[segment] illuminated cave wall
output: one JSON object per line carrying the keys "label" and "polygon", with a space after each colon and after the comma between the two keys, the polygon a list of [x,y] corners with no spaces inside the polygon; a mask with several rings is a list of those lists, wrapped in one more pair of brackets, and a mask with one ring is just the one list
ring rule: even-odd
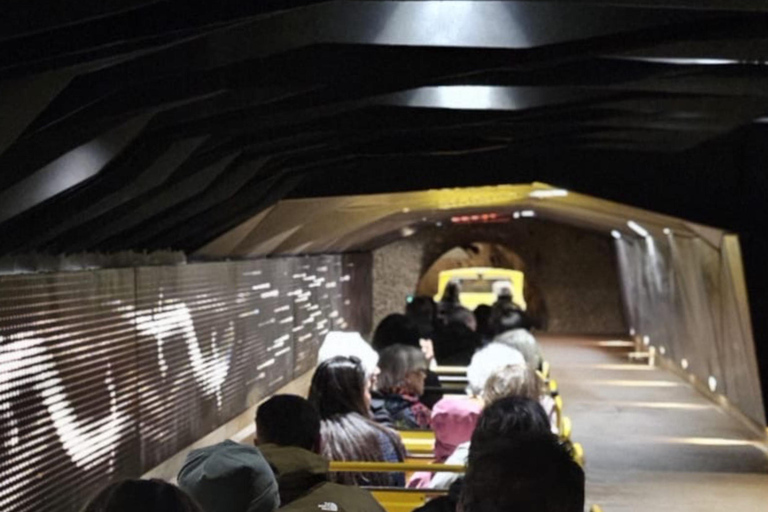
{"label": "illuminated cave wall", "polygon": [[330,328],[370,329],[370,255],[345,255],[80,272],[0,276],[0,511],[76,512],[93,492],[113,479],[138,476],[224,423],[315,365],[318,342]]}
{"label": "illuminated cave wall", "polygon": [[407,295],[414,293],[420,278],[439,257],[452,248],[474,242],[498,244],[507,247],[521,257],[525,264],[526,280],[534,282],[546,309],[546,331],[556,333],[602,334],[611,335],[627,332],[622,305],[616,256],[611,237],[606,233],[602,234],[559,223],[536,219],[529,219],[501,224],[453,225],[449,223],[420,230],[415,235],[381,247],[373,252],[374,323],[392,312],[402,312]]}

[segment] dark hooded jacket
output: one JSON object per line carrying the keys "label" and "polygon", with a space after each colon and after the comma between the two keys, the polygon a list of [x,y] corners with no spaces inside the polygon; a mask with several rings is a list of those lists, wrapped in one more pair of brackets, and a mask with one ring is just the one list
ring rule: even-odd
{"label": "dark hooded jacket", "polygon": [[281,503],[280,511],[300,512],[304,511],[357,512],[385,512],[369,492],[361,488],[333,483],[328,480],[328,461],[316,453],[297,447],[285,447],[272,444],[259,445],[263,455],[272,468],[277,480]]}

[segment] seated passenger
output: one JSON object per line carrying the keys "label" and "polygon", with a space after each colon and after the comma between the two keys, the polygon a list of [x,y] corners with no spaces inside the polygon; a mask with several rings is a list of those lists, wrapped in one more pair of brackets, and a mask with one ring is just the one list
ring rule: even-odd
{"label": "seated passenger", "polygon": [[488,404],[507,396],[520,396],[538,400],[549,417],[553,433],[558,434],[556,407],[554,400],[537,375],[535,371],[526,365],[507,365],[495,371],[487,380],[482,395],[483,401]]}
{"label": "seated passenger", "polygon": [[420,337],[423,339],[432,339],[434,330],[436,315],[436,306],[432,298],[428,296],[415,296],[406,306],[405,315],[416,323],[419,330]]}
{"label": "seated passenger", "polygon": [[512,329],[496,335],[493,341],[498,343],[502,343],[511,347],[520,352],[524,357],[527,365],[534,370],[540,370],[543,361],[543,357],[541,353],[540,348],[535,338],[530,332],[525,329]]}
{"label": "seated passenger", "polygon": [[319,455],[320,445],[320,416],[308,401],[301,397],[293,395],[276,395],[259,406],[256,415],[256,443],[273,470],[277,480],[282,511],[314,511],[331,509],[342,512],[384,511],[369,492],[358,487],[338,484],[329,482],[328,461]]}
{"label": "seated passenger", "polygon": [[355,357],[359,359],[367,377],[374,378],[378,373],[378,366],[379,355],[363,337],[357,332],[330,331],[325,337],[318,352],[318,364],[337,356],[351,357]]}
{"label": "seated passenger", "polygon": [[467,368],[468,394],[475,397],[481,397],[487,380],[494,372],[503,367],[509,365],[525,365],[526,363],[522,354],[518,351],[504,344],[494,342],[487,345],[476,352],[473,356],[469,366]]}
{"label": "seated passenger", "polygon": [[388,347],[395,344],[401,344],[420,348],[421,335],[418,326],[414,320],[403,314],[394,313],[388,315],[383,319],[379,323],[374,331],[372,342],[373,348],[379,353]]}
{"label": "seated passenger", "polygon": [[519,512],[583,512],[585,497],[585,480],[583,470],[573,459],[567,448],[559,443],[554,436],[544,434],[529,433],[510,437],[489,437],[483,441],[473,439],[468,468],[460,500],[460,509],[464,512],[506,512],[512,510]]}
{"label": "seated passenger", "polygon": [[427,363],[423,353],[414,347],[397,344],[389,347],[381,352],[379,363],[380,372],[373,398],[374,407],[383,406],[390,415],[392,425],[399,429],[428,429],[430,425],[431,410],[418,399],[424,393],[425,381],[427,370]]}
{"label": "seated passenger", "polygon": [[516,329],[530,329],[532,325],[530,320],[524,310],[514,303],[511,290],[505,289],[503,293],[499,295],[497,300],[493,305],[491,309],[490,324],[495,336],[507,330]]}
{"label": "seated passenger", "polygon": [[[336,356],[355,357],[360,360],[370,387],[374,386],[379,374],[378,361],[380,355],[367,343],[358,332],[351,332],[331,331],[326,336],[318,352],[318,365]],[[371,412],[375,421],[385,424],[389,423],[389,415],[385,410],[372,408]]]}
{"label": "seated passenger", "polygon": [[[435,436],[434,463],[444,463],[449,456],[454,453],[458,446],[470,440],[478,419],[482,411],[483,403],[479,400],[466,397],[446,397],[437,403],[432,412],[432,429]],[[420,471],[413,474],[408,483],[409,488],[424,488],[429,486],[433,473],[431,472]]]}
{"label": "seated passenger", "polygon": [[490,342],[493,338],[493,334],[491,328],[490,320],[492,309],[489,305],[481,304],[476,307],[473,313],[476,321],[476,331],[480,337],[483,344]]}
{"label": "seated passenger", "polygon": [[[405,450],[399,436],[388,428],[373,422],[370,418],[370,387],[360,363],[356,358],[336,357],[320,364],[313,375],[308,400],[319,413],[321,420],[321,433],[320,452],[327,460],[338,461],[403,462]],[[331,476],[331,480],[338,483],[361,485],[385,485],[404,486],[404,475],[400,473],[336,473]]]}
{"label": "seated passenger", "polygon": [[451,281],[446,285],[437,307],[437,324],[441,323],[446,324],[453,310],[460,307],[460,299],[461,289],[459,283],[454,281]]}
{"label": "seated passenger", "polygon": [[271,512],[277,509],[280,504],[277,483],[272,470],[257,448],[241,444],[229,440],[215,445],[195,450],[189,453],[177,477],[179,486],[197,501],[205,512]]}
{"label": "seated passenger", "polygon": [[[444,463],[451,465],[466,465],[473,444],[478,440],[481,444],[494,438],[509,438],[513,439],[521,433],[545,433],[553,437],[550,431],[550,424],[545,412],[537,401],[522,397],[504,397],[486,406],[479,418],[470,442],[460,444],[454,452]],[[434,475],[428,487],[438,489],[448,489],[450,485],[460,477],[458,473],[439,472]]]}
{"label": "seated passenger", "polygon": [[[422,339],[418,325],[413,319],[401,314],[390,314],[378,323],[374,332],[372,344],[374,349],[380,353],[389,346],[397,344],[407,345],[420,349],[424,352],[428,364],[432,364],[434,360],[434,350],[432,340]],[[425,386],[430,389],[421,396],[420,401],[430,408],[444,396],[439,390],[441,386],[439,378],[434,372],[428,370]]]}
{"label": "seated passenger", "polygon": [[85,505],[81,512],[134,512],[139,510],[143,512],[202,512],[200,507],[185,493],[177,487],[163,481],[155,479],[151,480],[125,480],[113,483],[104,488]]}
{"label": "seated passenger", "polygon": [[472,312],[464,308],[457,308],[449,318],[447,325],[441,326],[435,333],[434,344],[435,356],[441,365],[448,366],[467,366],[470,362],[473,354],[481,345],[481,338],[475,331],[475,320]]}

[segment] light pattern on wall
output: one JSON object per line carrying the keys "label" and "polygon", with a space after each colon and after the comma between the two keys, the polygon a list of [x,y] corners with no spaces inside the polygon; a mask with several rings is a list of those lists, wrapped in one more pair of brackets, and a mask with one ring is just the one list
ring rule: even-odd
{"label": "light pattern on wall", "polygon": [[141,474],[225,422],[314,365],[319,341],[330,328],[343,328],[356,312],[351,306],[360,269],[341,255],[243,262],[1,277],[0,282],[0,508],[3,512],[75,512],[94,491],[113,479]]}

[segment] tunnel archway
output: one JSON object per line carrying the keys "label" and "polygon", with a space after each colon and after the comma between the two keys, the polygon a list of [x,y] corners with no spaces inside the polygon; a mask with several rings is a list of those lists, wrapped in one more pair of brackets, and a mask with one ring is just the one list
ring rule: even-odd
{"label": "tunnel archway", "polygon": [[[435,248],[425,250],[422,262],[422,271],[415,291],[416,295],[433,296],[438,292],[438,278],[440,272],[457,268],[478,267],[490,267],[505,268],[522,271],[526,277],[524,288],[525,300],[528,306],[527,311],[535,327],[539,329],[546,329],[548,318],[545,298],[536,278],[528,275],[526,261],[517,252],[507,245],[498,242],[482,241],[473,241],[448,248],[435,257]],[[445,243],[439,246],[444,249]]]}

